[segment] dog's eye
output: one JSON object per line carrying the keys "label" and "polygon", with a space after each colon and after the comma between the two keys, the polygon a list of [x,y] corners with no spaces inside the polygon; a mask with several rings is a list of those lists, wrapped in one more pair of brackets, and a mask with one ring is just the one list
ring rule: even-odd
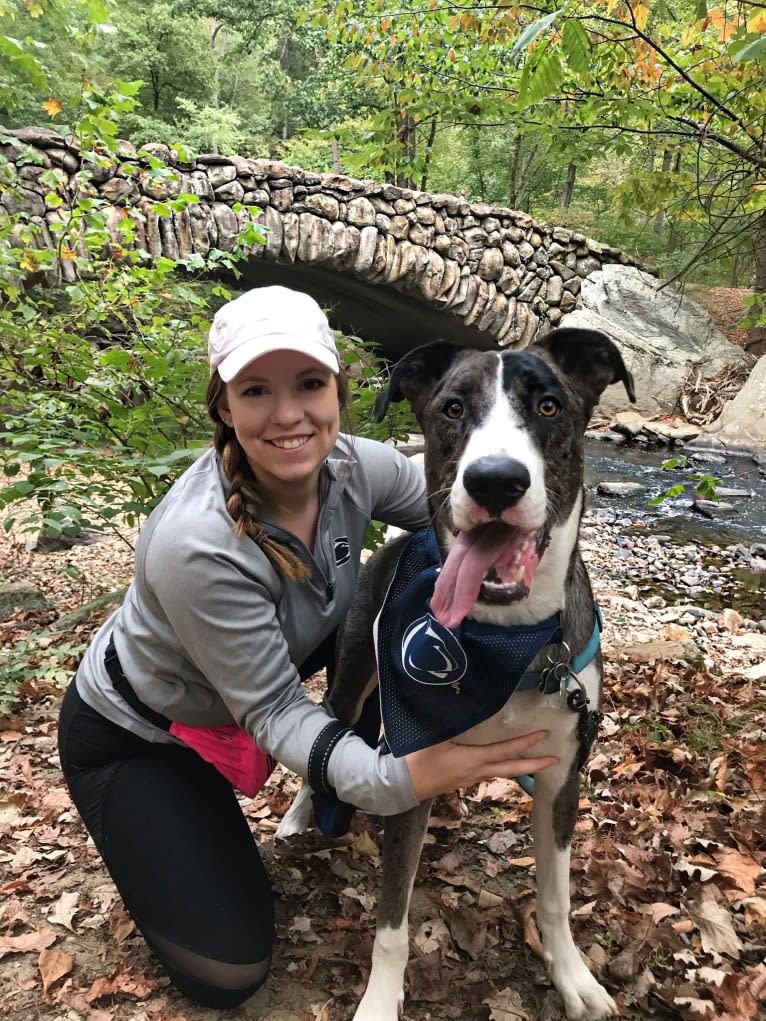
{"label": "dog's eye", "polygon": [[538,404],[538,411],[543,417],[550,418],[557,416],[561,409],[560,404],[553,397],[543,397]]}
{"label": "dog's eye", "polygon": [[450,400],[445,406],[443,410],[446,417],[450,419],[455,420],[462,418],[464,409],[462,403],[457,400]]}

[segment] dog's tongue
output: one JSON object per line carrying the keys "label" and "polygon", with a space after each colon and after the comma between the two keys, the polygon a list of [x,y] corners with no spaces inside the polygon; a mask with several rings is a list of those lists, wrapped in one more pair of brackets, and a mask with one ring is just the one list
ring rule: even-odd
{"label": "dog's tongue", "polygon": [[[498,522],[468,531],[461,531],[455,539],[438,576],[431,601],[431,610],[438,621],[448,628],[457,627],[477,601],[484,576],[493,565],[503,582],[512,580],[505,575],[512,569],[517,573],[520,565],[519,559],[513,560],[519,546],[513,540],[519,536],[517,530],[505,524]],[[537,562],[537,558],[533,547],[523,563],[525,570],[525,581],[528,585]]]}

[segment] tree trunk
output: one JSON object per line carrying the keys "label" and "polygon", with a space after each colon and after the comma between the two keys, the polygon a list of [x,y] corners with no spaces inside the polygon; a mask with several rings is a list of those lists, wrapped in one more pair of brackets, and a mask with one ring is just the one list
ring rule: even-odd
{"label": "tree trunk", "polygon": [[153,107],[153,111],[158,114],[159,111],[161,92],[161,85],[159,72],[153,67],[150,72],[152,93]]}
{"label": "tree trunk", "polygon": [[[213,53],[214,65],[213,88],[211,99],[211,106],[215,109],[220,108],[221,74],[221,68],[225,51],[225,37],[222,24],[211,18],[208,22],[210,47]],[[219,152],[219,145],[214,141],[211,147],[214,154]]]}
{"label": "tree trunk", "polygon": [[436,114],[432,116],[428,139],[426,145],[426,149],[423,172],[421,180],[420,191],[427,191],[427,185],[428,173],[431,161],[438,123]]}
{"label": "tree trunk", "polygon": [[473,125],[469,128],[469,136],[472,170],[479,185],[479,201],[482,202],[486,201],[486,194],[487,190],[485,181],[482,154],[479,143],[479,135],[478,128]]}
{"label": "tree trunk", "polygon": [[332,143],[332,155],[333,169],[336,174],[341,174],[341,166],[339,152],[339,144],[337,136],[333,136]]}
{"label": "tree trunk", "polygon": [[571,205],[576,179],[577,165],[571,161],[568,166],[566,182],[561,197],[560,204],[563,208],[567,208]]}
{"label": "tree trunk", "polygon": [[[754,255],[755,265],[754,288],[758,302],[752,309],[751,314],[759,315],[762,320],[766,320],[766,210],[761,212],[756,223],[754,238]],[[756,357],[760,357],[766,353],[766,322],[752,327],[748,330],[747,350]]]}
{"label": "tree trunk", "polygon": [[[412,117],[402,111],[398,110],[395,114],[396,133],[400,151],[410,167],[416,157],[417,151],[416,126]],[[395,184],[401,187],[415,189],[415,184],[409,172],[397,171]]]}

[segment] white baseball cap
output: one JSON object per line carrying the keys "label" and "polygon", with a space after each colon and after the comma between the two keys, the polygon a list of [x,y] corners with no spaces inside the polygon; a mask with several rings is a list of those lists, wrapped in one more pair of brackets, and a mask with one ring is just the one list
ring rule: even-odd
{"label": "white baseball cap", "polygon": [[250,290],[221,307],[215,315],[209,334],[208,350],[211,376],[216,369],[224,383],[234,379],[247,364],[263,355],[280,350],[297,351],[309,356],[336,374],[340,372],[340,361],[333,334],[326,317],[319,305],[308,294],[280,286],[269,286]]}

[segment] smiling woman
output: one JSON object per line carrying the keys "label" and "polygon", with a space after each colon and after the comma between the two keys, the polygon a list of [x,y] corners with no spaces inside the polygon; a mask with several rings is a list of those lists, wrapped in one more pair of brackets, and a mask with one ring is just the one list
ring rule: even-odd
{"label": "smiling woman", "polygon": [[[294,523],[296,515],[316,518],[318,511],[318,481],[321,466],[334,447],[339,434],[339,399],[335,374],[306,355],[294,350],[264,355],[249,363],[225,388],[218,402],[218,412],[225,425],[234,431],[254,476],[258,479],[266,503],[281,524]],[[313,538],[305,544],[313,549]]]}
{"label": "smiling woman", "polygon": [[243,533],[251,535],[278,564],[296,578],[306,577],[305,564],[268,542],[257,519],[266,508],[278,523],[300,538],[310,551],[314,548],[319,510],[319,479],[321,466],[336,445],[340,427],[340,413],[348,404],[348,391],[328,321],[311,297],[276,286],[247,292],[220,311],[211,329],[210,349],[211,379],[208,391],[208,411],[218,427],[215,440],[232,486],[229,510]]}

